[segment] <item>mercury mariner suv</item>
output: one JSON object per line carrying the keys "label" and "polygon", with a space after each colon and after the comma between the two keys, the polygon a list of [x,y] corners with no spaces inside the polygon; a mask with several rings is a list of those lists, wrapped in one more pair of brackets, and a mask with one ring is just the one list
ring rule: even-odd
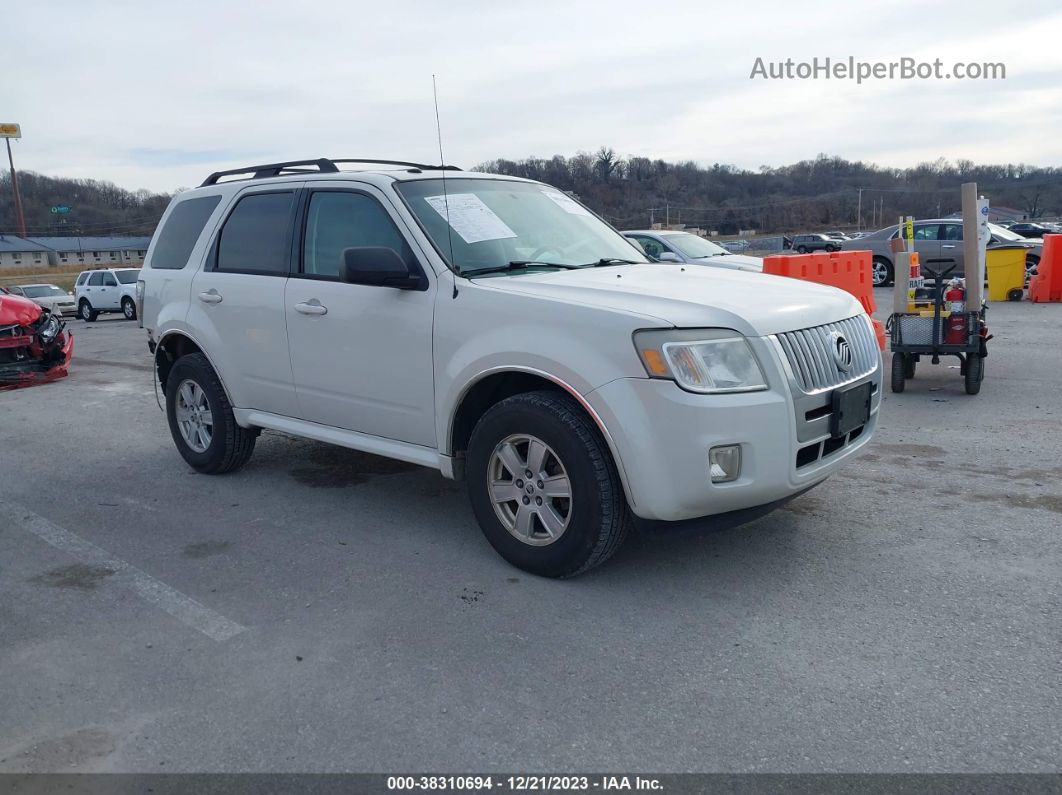
{"label": "mercury mariner suv", "polygon": [[187,463],[203,473],[228,473],[247,462],[261,429],[279,431],[438,469],[447,478],[464,480],[485,538],[512,565],[544,576],[572,576],[599,564],[615,551],[635,519],[650,526],[709,516],[728,523],[760,515],[825,480],[870,440],[880,403],[881,359],[871,322],[857,301],[844,291],[786,278],[673,263],[650,263],[633,244],[568,194],[540,182],[405,162],[321,159],[257,166],[212,174],[199,188],[176,195],[164,215],[138,282],[138,314],[148,333],[174,442]]}

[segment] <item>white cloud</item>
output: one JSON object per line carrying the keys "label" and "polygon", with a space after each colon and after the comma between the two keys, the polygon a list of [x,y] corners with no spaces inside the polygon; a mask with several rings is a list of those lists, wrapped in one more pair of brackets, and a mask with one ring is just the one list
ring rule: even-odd
{"label": "white cloud", "polygon": [[[446,159],[467,166],[495,157],[546,156],[609,145],[626,154],[759,166],[791,162],[823,152],[899,166],[940,157],[1054,164],[1062,157],[1059,122],[1062,15],[1051,2],[1028,2],[1015,22],[999,3],[893,3],[876,9],[843,2],[713,4],[675,0],[657,9],[642,2],[396,2],[213,3],[194,0],[178,4],[120,3],[19,4],[5,11],[5,71],[0,96],[1,120],[21,122],[26,137],[15,150],[19,166],[44,173],[110,179],[125,186],[167,190],[198,183],[211,169],[269,159],[355,155],[434,161],[437,157],[430,75],[438,74]],[[849,57],[885,60],[1004,61],[1006,81],[879,81],[862,84],[823,80],[768,82],[748,79],[754,61]]]}

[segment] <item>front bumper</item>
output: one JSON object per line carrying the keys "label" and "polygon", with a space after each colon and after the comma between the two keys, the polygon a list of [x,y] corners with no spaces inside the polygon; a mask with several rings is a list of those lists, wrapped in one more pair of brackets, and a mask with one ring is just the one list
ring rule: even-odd
{"label": "front bumper", "polygon": [[[828,407],[829,393],[810,397],[797,392],[777,356],[773,355],[769,390],[737,394],[705,395],[686,392],[670,381],[622,377],[586,394],[587,400],[609,430],[634,515],[645,520],[678,521],[753,508],[792,497],[824,480],[869,441],[876,426],[881,396],[881,365],[856,383],[870,381],[875,385],[869,422],[838,443],[829,441],[829,410],[809,405],[816,402]],[[708,467],[708,451],[712,446],[741,444],[742,464],[739,478],[732,482],[711,484]],[[757,353],[767,354],[767,347],[756,342]],[[798,461],[798,452],[815,448],[814,459],[806,451]]]}

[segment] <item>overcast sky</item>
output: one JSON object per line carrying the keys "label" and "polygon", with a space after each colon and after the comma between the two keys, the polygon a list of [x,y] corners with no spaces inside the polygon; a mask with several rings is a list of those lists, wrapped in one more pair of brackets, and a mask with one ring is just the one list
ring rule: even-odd
{"label": "overcast sky", "polygon": [[[430,75],[437,74],[446,160],[467,167],[497,157],[549,156],[612,146],[619,154],[725,163],[751,168],[789,163],[824,153],[900,167],[938,158],[1054,165],[1062,163],[1062,13],[1056,2],[1027,0],[1012,12],[1001,2],[725,2],[518,2],[467,0],[444,2],[148,2],[80,2],[10,2],[3,11],[4,66],[0,76],[0,122],[21,122],[24,138],[15,144],[16,167],[53,175],[107,179],[125,187],[165,190],[198,184],[211,170],[279,159],[356,156],[438,161]],[[899,59],[1005,63],[1006,80],[927,81],[749,80],[757,55],[768,61],[854,58],[871,61]]]}

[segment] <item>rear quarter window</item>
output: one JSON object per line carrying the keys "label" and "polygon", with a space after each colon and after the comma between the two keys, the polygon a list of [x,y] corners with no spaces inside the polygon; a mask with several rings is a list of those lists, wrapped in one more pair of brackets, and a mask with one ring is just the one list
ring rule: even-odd
{"label": "rear quarter window", "polygon": [[192,251],[202,232],[207,221],[221,200],[220,194],[187,199],[177,204],[158,233],[150,263],[151,269],[183,269],[187,263]]}

